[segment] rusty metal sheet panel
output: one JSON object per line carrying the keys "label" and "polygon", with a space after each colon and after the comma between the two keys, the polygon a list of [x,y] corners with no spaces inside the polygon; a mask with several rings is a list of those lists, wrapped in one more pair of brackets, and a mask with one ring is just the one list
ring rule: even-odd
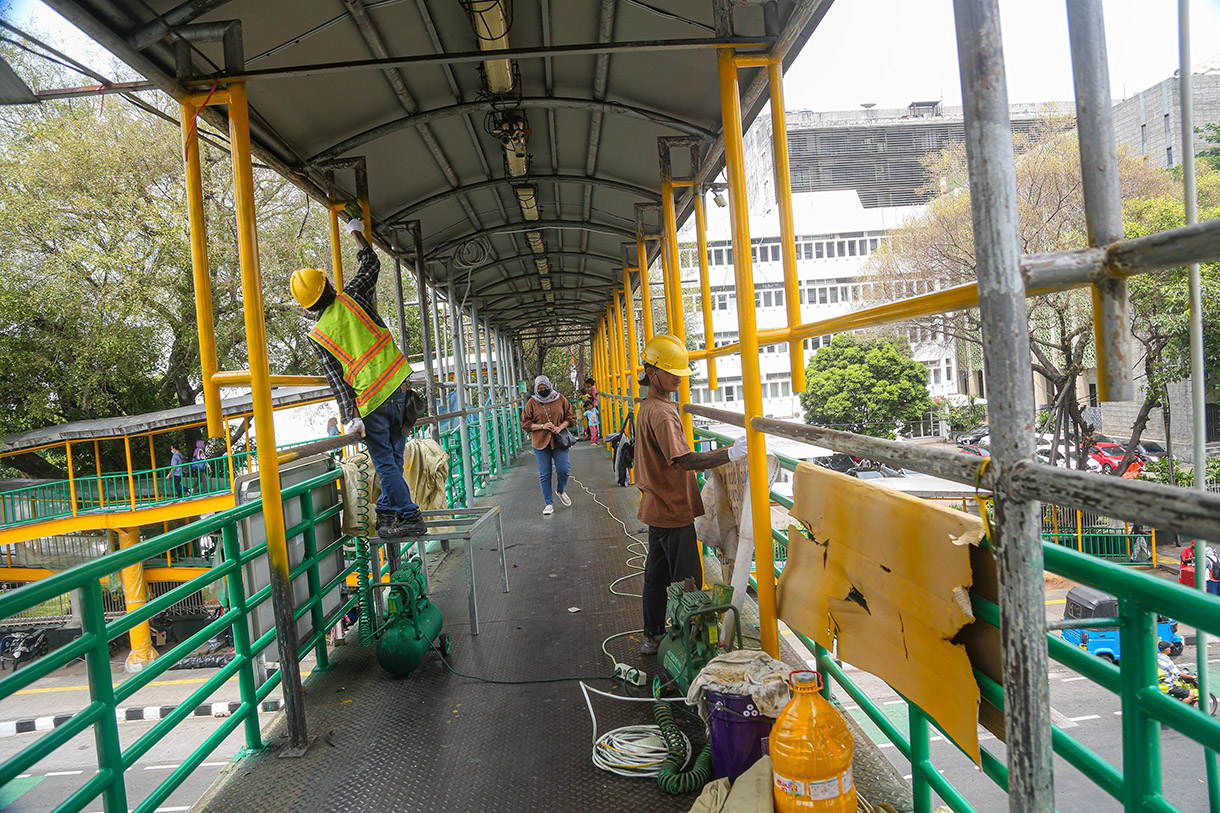
{"label": "rusty metal sheet panel", "polygon": [[980,693],[966,648],[956,637],[974,620],[969,594],[973,579],[970,550],[985,537],[981,519],[804,462],[795,471],[793,517],[803,524],[790,530],[787,561],[777,591],[779,618],[830,650],[837,642],[838,657],[887,681],[899,693],[919,705],[976,761],[980,761],[977,729]]}

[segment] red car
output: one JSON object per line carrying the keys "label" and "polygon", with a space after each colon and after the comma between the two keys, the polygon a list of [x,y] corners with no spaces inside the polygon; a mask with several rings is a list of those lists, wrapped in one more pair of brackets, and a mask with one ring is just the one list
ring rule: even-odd
{"label": "red car", "polygon": [[[1114,473],[1126,455],[1126,449],[1118,444],[1110,442],[1100,442],[1089,448],[1088,453],[1090,458],[1100,465],[1103,473],[1108,474]],[[1144,465],[1140,457],[1134,457],[1131,467],[1137,467],[1137,471]]]}

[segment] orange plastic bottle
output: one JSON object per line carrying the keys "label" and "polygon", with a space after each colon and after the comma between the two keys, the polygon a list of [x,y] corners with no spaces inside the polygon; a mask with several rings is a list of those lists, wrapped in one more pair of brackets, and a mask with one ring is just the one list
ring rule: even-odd
{"label": "orange plastic bottle", "polygon": [[854,745],[851,735],[839,712],[819,693],[822,687],[819,673],[801,669],[790,674],[789,683],[794,695],[777,717],[769,739],[769,751],[773,766],[773,800],[776,813],[856,813],[857,797],[851,770]]}

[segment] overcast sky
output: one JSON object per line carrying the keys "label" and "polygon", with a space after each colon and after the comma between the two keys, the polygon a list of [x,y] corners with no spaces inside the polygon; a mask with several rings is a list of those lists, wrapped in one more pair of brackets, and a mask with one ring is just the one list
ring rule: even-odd
{"label": "overcast sky", "polygon": [[[905,107],[910,101],[943,99],[949,105],[961,104],[951,0],[837,0],[786,75],[785,100],[787,109],[820,111],[856,109],[865,102],[882,107]],[[1012,102],[1069,101],[1073,98],[1065,0],[1000,0],[1009,97]],[[1178,67],[1177,3],[1172,0],[1104,0],[1112,96],[1120,99],[1168,79]],[[1192,64],[1220,59],[1220,0],[1194,0],[1190,3]]]}

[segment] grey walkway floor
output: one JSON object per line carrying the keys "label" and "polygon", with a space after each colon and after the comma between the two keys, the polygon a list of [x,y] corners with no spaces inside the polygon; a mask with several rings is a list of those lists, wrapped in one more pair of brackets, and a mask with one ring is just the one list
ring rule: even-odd
{"label": "grey walkway floor", "polygon": [[[306,712],[310,734],[318,737],[303,758],[277,758],[277,744],[285,742],[282,716],[264,736],[273,744],[266,751],[237,759],[193,809],[203,811],[548,811],[687,810],[694,798],[664,796],[653,780],[621,778],[598,770],[590,762],[592,726],[577,682],[497,686],[455,676],[434,654],[409,678],[393,678],[379,668],[371,649],[349,646],[336,649],[332,670],[313,673],[306,682]],[[475,540],[481,633],[472,638],[467,621],[465,563],[459,548],[440,563],[432,580],[433,599],[443,612],[453,641],[450,663],[459,671],[500,681],[609,674],[613,666],[600,649],[606,636],[640,627],[639,598],[612,595],[608,584],[631,572],[624,528],[576,482],[568,485],[573,507],[556,506],[554,516],[544,517],[533,455],[527,452],[478,502],[502,506],[511,592],[501,593],[494,535]],[[608,457],[602,450],[580,445],[571,455],[573,473],[639,538],[643,525],[635,518],[639,491],[613,485]],[[651,705],[602,699],[594,700],[599,730],[651,721]],[[617,659],[653,670],[638,654],[638,635],[611,641],[610,650]],[[623,592],[639,592],[641,577],[620,584]],[[623,690],[604,678],[590,683],[604,690]]]}

